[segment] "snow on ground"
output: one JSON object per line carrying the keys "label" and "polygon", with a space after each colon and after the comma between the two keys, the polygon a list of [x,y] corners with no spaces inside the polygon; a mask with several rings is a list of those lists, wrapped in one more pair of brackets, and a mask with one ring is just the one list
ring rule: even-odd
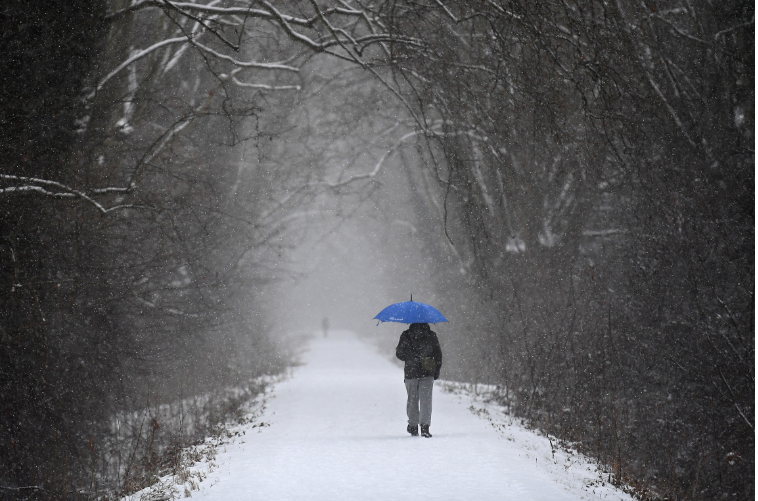
{"label": "snow on ground", "polygon": [[496,388],[490,385],[478,384],[475,392],[471,385],[447,381],[439,381],[442,390],[457,399],[460,405],[467,406],[469,411],[488,422],[499,434],[500,438],[512,442],[511,448],[519,450],[518,454],[529,461],[534,460],[537,466],[551,475],[554,481],[563,486],[569,491],[574,491],[579,488],[585,491],[564,499],[574,499],[633,500],[631,496],[619,490],[610,483],[612,475],[596,462],[581,454],[571,447],[562,447],[559,440],[554,437],[549,438],[519,424],[519,420],[508,415],[504,407],[494,403],[492,399]]}
{"label": "snow on ground", "polygon": [[352,333],[334,331],[326,338],[315,336],[303,358],[304,364],[293,371],[292,377],[276,386],[260,423],[253,423],[232,429],[240,436],[219,448],[210,468],[197,464],[207,477],[191,494],[193,499],[213,501],[294,500],[415,500],[520,500],[632,500],[630,496],[607,484],[592,462],[573,452],[553,451],[548,439],[509,421],[497,407],[468,397],[465,392],[444,392],[440,384],[435,385],[431,431],[434,438],[410,437],[405,430],[405,393],[402,370]]}

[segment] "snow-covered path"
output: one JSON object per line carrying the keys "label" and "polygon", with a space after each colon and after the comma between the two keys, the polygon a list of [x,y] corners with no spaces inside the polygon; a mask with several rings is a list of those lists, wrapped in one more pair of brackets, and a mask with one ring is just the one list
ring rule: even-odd
{"label": "snow-covered path", "polygon": [[292,377],[277,386],[263,418],[271,427],[257,428],[247,427],[241,440],[226,445],[217,458],[218,467],[191,497],[195,499],[225,501],[282,500],[414,500],[521,500],[632,499],[610,486],[585,487],[597,475],[588,473],[594,468],[573,456],[560,453],[561,461],[552,460],[547,440],[515,426],[499,433],[485,420],[472,414],[467,407],[471,404],[434,386],[432,429],[433,438],[410,437],[405,430],[405,393],[402,370],[350,332],[331,332],[328,339],[315,338]]}

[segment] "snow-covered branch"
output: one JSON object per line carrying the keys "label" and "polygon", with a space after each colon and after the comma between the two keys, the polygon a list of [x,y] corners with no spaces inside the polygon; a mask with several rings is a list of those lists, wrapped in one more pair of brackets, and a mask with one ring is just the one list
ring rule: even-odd
{"label": "snow-covered branch", "polygon": [[253,61],[242,61],[232,57],[223,54],[200,43],[194,40],[190,42],[200,50],[215,57],[215,58],[229,62],[237,67],[244,68],[253,68],[267,70],[277,70],[298,73],[299,69],[295,67],[279,63],[265,63]]}
{"label": "snow-covered branch", "polygon": [[96,207],[98,211],[104,214],[117,210],[131,208],[151,208],[146,206],[135,204],[123,204],[107,207],[94,199],[93,197],[100,195],[116,194],[123,195],[128,194],[132,188],[124,187],[109,187],[90,190],[88,193],[51,180],[29,177],[0,174],[0,180],[25,183],[20,185],[0,188],[0,194],[15,194],[32,193],[55,198],[76,199],[80,199],[85,201]]}
{"label": "snow-covered branch", "polygon": [[88,97],[91,99],[95,94],[103,88],[105,84],[127,67],[132,64],[160,48],[173,44],[188,42],[188,37],[185,36],[181,36],[160,41],[143,50],[135,51],[130,57],[120,64],[103,78],[100,80],[95,89]]}
{"label": "snow-covered branch", "polygon": [[[240,87],[270,92],[299,90],[300,86],[293,83],[278,85],[241,79],[235,74],[238,69],[262,70],[290,74],[299,72],[299,66],[313,53],[327,53],[368,68],[371,64],[363,59],[365,51],[373,45],[379,45],[386,56],[390,54],[388,43],[399,43],[422,47],[421,41],[388,31],[371,3],[357,5],[341,0],[329,0],[326,4],[311,2],[310,9],[305,5],[276,4],[266,0],[259,0],[255,5],[233,0],[220,0],[193,2],[175,2],[168,0],[133,0],[129,6],[113,11],[105,17],[108,22],[115,23],[129,14],[133,15],[141,11],[150,11],[149,15],[166,16],[170,21],[166,39],[151,42],[147,47],[133,49],[128,56],[98,80],[87,98],[91,99],[125,69],[156,53],[163,52],[163,60],[158,62],[157,75],[162,75],[175,67],[177,60],[193,47],[207,61],[214,61],[230,67],[226,70],[219,69],[219,75],[233,74],[232,83]],[[290,45],[286,50],[295,55],[288,60],[271,62],[244,57],[246,47],[241,40],[253,40],[263,32],[270,33],[271,27],[280,32],[284,40],[289,39]],[[181,46],[172,53],[171,46]],[[186,26],[187,20],[193,27]],[[217,46],[219,40],[223,47]]]}

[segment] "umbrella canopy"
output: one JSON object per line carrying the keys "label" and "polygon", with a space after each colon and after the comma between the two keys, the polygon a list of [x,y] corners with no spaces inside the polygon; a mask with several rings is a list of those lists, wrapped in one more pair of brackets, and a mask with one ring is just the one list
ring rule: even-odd
{"label": "umbrella canopy", "polygon": [[416,323],[430,323],[447,322],[447,320],[438,310],[431,306],[420,302],[409,301],[394,304],[385,308],[374,318],[381,322]]}

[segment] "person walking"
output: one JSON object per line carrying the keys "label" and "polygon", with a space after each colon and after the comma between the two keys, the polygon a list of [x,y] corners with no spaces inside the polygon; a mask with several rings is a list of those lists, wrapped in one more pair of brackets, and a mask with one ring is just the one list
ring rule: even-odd
{"label": "person walking", "polygon": [[421,424],[421,436],[428,438],[432,437],[429,430],[431,422],[433,381],[439,378],[442,361],[442,354],[437,334],[432,331],[427,323],[412,323],[409,328],[401,334],[396,350],[396,357],[405,362],[404,371],[404,379],[407,392],[407,404],[406,408],[408,419],[407,431],[413,436],[419,436],[418,428]]}

